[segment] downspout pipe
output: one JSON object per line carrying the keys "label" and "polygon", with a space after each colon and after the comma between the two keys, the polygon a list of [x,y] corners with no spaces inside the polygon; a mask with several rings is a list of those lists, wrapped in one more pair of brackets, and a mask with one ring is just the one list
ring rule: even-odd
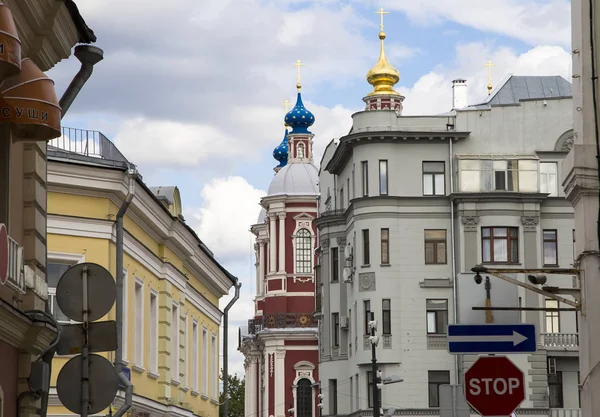
{"label": "downspout pipe", "polygon": [[103,50],[95,46],[83,44],[75,47],[74,54],[81,63],[81,67],[79,71],[75,76],[60,99],[59,104],[62,110],[62,118],[63,118],[79,93],[92,74],[94,65],[101,61],[103,58]]}
{"label": "downspout pipe", "polygon": [[124,231],[123,218],[129,207],[134,196],[137,174],[137,170],[133,164],[129,164],[127,175],[129,181],[127,194],[116,215],[116,307],[117,339],[118,343],[115,353],[115,359],[114,364],[117,375],[126,388],[126,399],[125,404],[116,412],[115,417],[122,416],[131,406],[133,386],[122,371],[123,365],[123,353],[122,348],[123,328],[124,278],[123,253],[124,253]]}
{"label": "downspout pipe", "polygon": [[229,311],[237,301],[240,295],[241,282],[236,277],[234,285],[235,291],[234,296],[227,305],[224,310],[223,319],[224,319],[223,328],[224,333],[223,336],[223,392],[224,396],[223,409],[223,416],[228,417],[229,394],[228,389],[229,389],[228,372],[228,315]]}
{"label": "downspout pipe", "polygon": [[[459,322],[458,313],[458,292],[456,268],[456,253],[455,230],[455,203],[452,197],[454,190],[454,169],[453,138],[450,138],[449,143],[449,172],[450,180],[450,217],[451,223],[450,227],[451,255],[451,269],[453,298],[453,321],[455,325]],[[461,355],[455,355],[455,384],[460,384]]]}

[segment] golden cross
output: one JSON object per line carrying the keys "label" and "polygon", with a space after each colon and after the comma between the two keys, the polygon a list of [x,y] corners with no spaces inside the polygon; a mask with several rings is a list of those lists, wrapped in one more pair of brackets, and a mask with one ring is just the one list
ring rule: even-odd
{"label": "golden cross", "polygon": [[491,60],[489,60],[483,65],[487,67],[488,67],[488,80],[491,81],[491,68],[496,65],[494,64],[493,64]]}
{"label": "golden cross", "polygon": [[381,8],[380,8],[378,12],[375,12],[375,14],[379,14],[380,16],[380,26],[382,32],[384,29],[384,14],[389,14],[389,12],[385,12],[383,7]]}
{"label": "golden cross", "polygon": [[292,103],[286,99],[282,104],[285,108],[287,114],[288,110]]}
{"label": "golden cross", "polygon": [[297,77],[298,83],[299,85],[301,80],[300,73],[300,67],[305,65],[302,62],[302,61],[298,59],[293,65],[297,67],[297,72],[298,70]]}

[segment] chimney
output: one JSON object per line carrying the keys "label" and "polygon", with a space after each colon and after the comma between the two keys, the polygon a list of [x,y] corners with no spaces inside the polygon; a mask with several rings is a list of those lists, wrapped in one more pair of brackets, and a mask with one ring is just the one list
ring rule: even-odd
{"label": "chimney", "polygon": [[453,100],[452,105],[453,105],[452,109],[458,109],[462,108],[467,107],[467,85],[465,79],[456,79],[452,81],[452,91],[453,89],[452,96]]}

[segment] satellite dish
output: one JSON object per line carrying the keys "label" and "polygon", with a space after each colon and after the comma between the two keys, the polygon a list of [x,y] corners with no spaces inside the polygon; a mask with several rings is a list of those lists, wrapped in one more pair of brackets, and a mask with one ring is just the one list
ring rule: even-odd
{"label": "satellite dish", "polygon": [[[101,356],[96,354],[89,354],[89,408],[87,414],[91,415],[99,413],[110,405],[114,399],[118,390],[119,380],[116,372],[113,366],[108,360]],[[76,356],[67,362],[58,375],[56,388],[58,396],[62,404],[70,411],[76,414],[82,414],[82,402],[81,398],[82,390],[82,366],[83,362],[81,356]]]}
{"label": "satellite dish", "polygon": [[93,263],[81,263],[73,266],[66,271],[61,277],[58,283],[56,291],[56,297],[59,308],[71,320],[83,322],[83,274],[87,271],[88,321],[94,321],[100,319],[108,313],[114,305],[116,298],[116,287],[115,282],[110,272],[100,265]]}

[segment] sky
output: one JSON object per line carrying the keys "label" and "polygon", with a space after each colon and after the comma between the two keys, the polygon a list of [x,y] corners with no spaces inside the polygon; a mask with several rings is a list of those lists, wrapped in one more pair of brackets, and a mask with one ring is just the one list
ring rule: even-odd
{"label": "sky", "polygon": [[[509,75],[560,75],[571,81],[570,36],[570,0],[378,0],[98,0],[82,0],[77,2],[83,17],[99,38],[96,45],[104,50],[104,57],[63,120],[63,126],[102,131],[137,168],[149,186],[179,186],[185,218],[224,266],[242,281],[242,296],[230,312],[229,372],[243,376],[243,357],[237,350],[237,329],[253,316],[255,277],[253,240],[248,228],[258,220],[260,198],[265,195],[277,164],[271,154],[283,137],[284,100],[295,101],[297,73],[293,63],[298,59],[305,63],[301,70],[303,102],[314,113],[315,161],[319,162],[324,148],[329,141],[349,133],[352,114],[363,109],[362,98],[372,90],[364,78],[379,56],[379,7],[385,8],[386,56],[402,75],[396,89],[405,96],[404,115],[441,113],[451,109],[451,81],[459,77],[467,80],[469,105],[481,102],[487,96],[488,68],[483,65],[490,59],[495,65],[490,69],[494,87]],[[63,61],[49,72],[60,96],[80,67],[75,57]],[[221,299],[222,309],[231,297]]]}

